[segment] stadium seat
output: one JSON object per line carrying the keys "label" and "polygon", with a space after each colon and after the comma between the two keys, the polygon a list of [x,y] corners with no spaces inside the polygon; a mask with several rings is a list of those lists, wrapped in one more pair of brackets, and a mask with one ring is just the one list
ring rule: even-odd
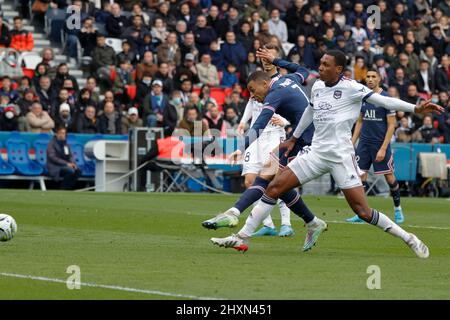
{"label": "stadium seat", "polygon": [[23,68],[35,70],[37,65],[42,61],[42,57],[36,52],[22,52],[19,58],[19,63]]}
{"label": "stadium seat", "polygon": [[95,176],[95,162],[90,160],[86,160],[84,154],[84,146],[81,144],[76,142],[72,142],[72,143],[68,140],[71,151],[75,160],[76,164],[81,171],[81,176],[84,177],[91,177]]}
{"label": "stadium seat", "polygon": [[8,161],[15,167],[20,174],[27,176],[32,176],[41,175],[44,171],[40,164],[39,165],[36,161],[32,161],[29,157],[29,145],[27,141],[12,138],[7,141],[6,145],[8,157]]}
{"label": "stadium seat", "polygon": [[121,39],[113,38],[106,38],[106,44],[114,49],[115,53],[117,54],[121,52],[122,52],[122,41]]}
{"label": "stadium seat", "polygon": [[[14,173],[15,171],[15,167],[13,166],[3,159],[3,158],[0,153],[0,175],[10,175]],[[0,149],[4,148],[3,147],[3,146],[0,142]]]}
{"label": "stadium seat", "polygon": [[43,174],[48,175],[47,164],[47,148],[49,141],[50,140],[38,139],[33,144],[33,148],[34,146],[36,160],[43,168]]}
{"label": "stadium seat", "polygon": [[211,88],[211,97],[215,99],[219,107],[222,107],[225,101],[225,98],[226,96],[224,92],[224,89],[220,88]]}

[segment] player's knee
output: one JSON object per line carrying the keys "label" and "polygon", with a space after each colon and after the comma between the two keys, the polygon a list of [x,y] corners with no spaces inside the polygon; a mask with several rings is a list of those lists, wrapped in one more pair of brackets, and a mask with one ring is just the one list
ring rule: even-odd
{"label": "player's knee", "polygon": [[368,208],[361,203],[357,203],[352,205],[352,208],[355,214],[357,214],[359,217],[360,218],[365,221],[370,221],[371,219],[371,212],[370,208]]}
{"label": "player's knee", "polygon": [[248,179],[246,178],[244,182],[245,188],[247,189],[252,186],[252,185],[254,181],[254,179]]}
{"label": "player's knee", "polygon": [[268,197],[276,199],[280,196],[282,191],[280,182],[274,180],[270,183],[265,192]]}

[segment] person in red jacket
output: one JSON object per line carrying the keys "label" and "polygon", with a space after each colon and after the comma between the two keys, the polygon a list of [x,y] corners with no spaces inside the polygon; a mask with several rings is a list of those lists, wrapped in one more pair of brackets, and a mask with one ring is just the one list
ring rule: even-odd
{"label": "person in red jacket", "polygon": [[10,32],[11,40],[10,47],[20,52],[25,51],[31,51],[34,46],[34,42],[32,34],[26,30],[23,30],[23,25],[22,18],[18,17],[14,17],[14,29]]}

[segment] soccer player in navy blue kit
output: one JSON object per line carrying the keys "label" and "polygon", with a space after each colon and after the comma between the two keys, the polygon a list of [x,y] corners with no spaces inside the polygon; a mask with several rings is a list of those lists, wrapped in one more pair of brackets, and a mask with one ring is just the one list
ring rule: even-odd
{"label": "soccer player in navy blue kit", "polygon": [[[393,157],[390,146],[390,142],[395,129],[395,111],[385,109],[374,105],[365,101],[362,105],[360,117],[357,120],[352,138],[353,146],[359,140],[356,150],[356,158],[360,169],[366,173],[360,177],[363,183],[367,188],[367,174],[372,164],[374,169],[374,174],[383,174],[390,188],[390,190],[394,203],[395,221],[398,225],[404,222],[404,218],[400,202],[400,194],[399,185],[394,174],[394,168]],[[387,93],[379,86],[381,79],[379,73],[375,70],[368,70],[365,81],[368,88],[382,95],[387,96]],[[365,222],[356,215],[346,220],[348,222],[354,222],[361,223]]]}
{"label": "soccer player in navy blue kit", "polygon": [[[233,161],[237,160],[248,146],[258,138],[273,116],[275,112],[286,119],[295,127],[299,123],[304,111],[309,105],[309,100],[301,88],[301,86],[309,74],[308,70],[296,64],[280,59],[274,59],[273,64],[278,67],[286,69],[291,73],[286,75],[275,81],[265,72],[257,71],[249,76],[247,86],[253,98],[264,105],[263,110],[250,130],[246,134],[243,145],[228,157]],[[251,187],[245,191],[233,207],[211,219],[207,220],[202,223],[205,228],[212,229],[223,227],[233,227],[237,225],[239,215],[252,204],[263,196],[266,187],[275,175],[278,168],[285,169],[290,159],[294,158],[304,147],[310,145],[315,128],[311,124],[302,134],[291,151],[287,155],[283,152],[273,152],[271,160],[256,179]],[[306,206],[296,190],[292,189],[280,197],[292,211],[301,217],[308,227],[308,237],[303,250],[307,251],[312,247],[320,234],[327,227],[325,222],[317,218]],[[237,250],[245,249],[237,247]]]}

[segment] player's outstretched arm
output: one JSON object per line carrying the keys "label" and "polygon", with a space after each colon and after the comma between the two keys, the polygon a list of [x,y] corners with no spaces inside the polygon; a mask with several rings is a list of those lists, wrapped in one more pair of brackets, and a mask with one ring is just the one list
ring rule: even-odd
{"label": "player's outstretched arm", "polygon": [[275,57],[268,49],[264,48],[259,48],[256,54],[259,58],[267,61],[281,68],[283,68],[287,70],[291,73],[295,73],[301,76],[303,81],[302,82],[302,83],[306,80],[309,75],[309,70],[295,63],[291,62]]}
{"label": "player's outstretched arm", "polygon": [[416,113],[429,113],[433,112],[434,113],[441,114],[444,110],[444,108],[431,102],[431,100],[427,100],[425,103],[417,105],[412,104],[408,103],[396,98],[384,96],[377,93],[373,93],[365,100],[371,103],[389,110],[395,110]]}

